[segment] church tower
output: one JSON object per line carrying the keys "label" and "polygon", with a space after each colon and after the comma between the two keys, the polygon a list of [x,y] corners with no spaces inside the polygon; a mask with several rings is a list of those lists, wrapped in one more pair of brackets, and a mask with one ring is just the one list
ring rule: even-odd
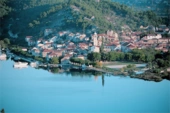
{"label": "church tower", "polygon": [[98,46],[98,41],[97,37],[99,36],[97,34],[96,31],[92,37],[93,39],[93,44],[94,46]]}

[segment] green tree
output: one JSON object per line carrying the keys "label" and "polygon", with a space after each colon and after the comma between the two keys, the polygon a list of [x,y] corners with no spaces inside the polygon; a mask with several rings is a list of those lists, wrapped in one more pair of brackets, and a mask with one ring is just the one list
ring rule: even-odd
{"label": "green tree", "polygon": [[8,46],[10,44],[10,40],[7,38],[5,38],[4,41]]}
{"label": "green tree", "polygon": [[7,5],[8,0],[0,0],[0,18],[2,18],[4,16],[9,14],[9,12],[13,11],[11,10],[13,9],[8,6]]}
{"label": "green tree", "polygon": [[3,40],[0,40],[0,44],[1,48],[6,48],[6,45]]}
{"label": "green tree", "polygon": [[33,20],[34,24],[38,25],[39,23],[40,25],[40,21],[34,20],[34,22]]}
{"label": "green tree", "polygon": [[125,55],[125,59],[131,61],[132,59],[132,54],[130,53],[126,53]]}
{"label": "green tree", "polygon": [[108,54],[108,58],[106,58],[110,61],[115,61],[117,59],[116,52],[109,52]]}
{"label": "green tree", "polygon": [[34,26],[34,24],[33,23],[29,23],[29,27],[33,28]]}
{"label": "green tree", "polygon": [[101,60],[101,54],[96,52],[93,52],[88,54],[88,59],[92,61],[97,61]]}
{"label": "green tree", "polygon": [[107,59],[107,55],[109,54],[105,53],[102,52],[101,55],[101,59],[102,61],[106,61]]}
{"label": "green tree", "polygon": [[43,58],[36,56],[33,58],[38,61],[43,62],[44,61]]}
{"label": "green tree", "polygon": [[47,13],[45,12],[43,12],[43,16],[44,18],[47,17]]}
{"label": "green tree", "polygon": [[50,63],[54,64],[58,64],[59,62],[58,57],[53,57],[50,61]]}

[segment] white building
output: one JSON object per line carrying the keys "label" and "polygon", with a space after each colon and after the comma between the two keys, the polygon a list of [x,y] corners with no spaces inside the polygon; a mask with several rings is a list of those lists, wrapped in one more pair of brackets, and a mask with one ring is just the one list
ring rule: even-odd
{"label": "white building", "polygon": [[148,35],[144,37],[144,39],[149,40],[154,39],[158,39],[162,38],[162,35],[160,34],[155,35],[153,34],[148,34]]}
{"label": "white building", "polygon": [[96,46],[92,46],[91,48],[90,46],[90,52],[98,52],[99,54],[100,50],[100,47]]}
{"label": "white building", "polygon": [[52,29],[45,29],[44,34],[44,36],[48,36],[49,34],[53,33]]}
{"label": "white building", "polygon": [[96,46],[98,46],[98,37],[96,31],[92,37],[93,41],[93,45]]}

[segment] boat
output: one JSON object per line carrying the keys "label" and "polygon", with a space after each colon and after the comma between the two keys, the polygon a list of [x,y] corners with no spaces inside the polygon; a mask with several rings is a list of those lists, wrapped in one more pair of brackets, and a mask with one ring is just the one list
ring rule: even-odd
{"label": "boat", "polygon": [[35,62],[31,62],[30,65],[32,67],[37,67],[37,63]]}
{"label": "boat", "polygon": [[6,59],[7,55],[2,53],[1,50],[1,45],[0,47],[0,60],[2,60]]}
{"label": "boat", "polygon": [[21,68],[28,67],[28,63],[26,62],[15,62],[14,64],[14,68]]}
{"label": "boat", "polygon": [[5,54],[0,54],[0,60],[2,60],[6,59],[7,55]]}

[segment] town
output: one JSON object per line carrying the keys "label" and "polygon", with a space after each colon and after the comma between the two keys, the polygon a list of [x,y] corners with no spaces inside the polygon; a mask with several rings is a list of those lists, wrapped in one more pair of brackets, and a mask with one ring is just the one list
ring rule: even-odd
{"label": "town", "polygon": [[[88,53],[95,52],[100,53],[101,49],[101,47],[103,47],[103,51],[106,52],[114,51],[127,53],[134,49],[138,49],[153,48],[156,50],[159,50],[163,52],[167,52],[170,46],[169,45],[169,41],[170,37],[168,37],[170,34],[170,28],[165,25],[161,25],[158,27],[150,26],[146,27],[140,26],[141,31],[139,31],[133,32],[128,30],[128,31],[125,30],[118,33],[114,32],[113,30],[109,30],[104,34],[98,34],[95,32],[90,36],[86,36],[86,34],[77,33],[73,33],[68,31],[63,31],[57,32],[52,29],[45,29],[44,32],[44,37],[43,37],[36,39],[32,36],[27,36],[26,35],[25,40],[30,48],[32,49],[26,50],[28,49],[23,49],[23,51],[27,51],[33,55],[34,56],[39,56],[47,59],[48,60],[54,57],[62,57],[61,62],[61,64],[68,64],[71,57],[73,57],[78,58],[83,60],[87,59],[87,57]],[[123,27],[126,28],[126,26]]]}

